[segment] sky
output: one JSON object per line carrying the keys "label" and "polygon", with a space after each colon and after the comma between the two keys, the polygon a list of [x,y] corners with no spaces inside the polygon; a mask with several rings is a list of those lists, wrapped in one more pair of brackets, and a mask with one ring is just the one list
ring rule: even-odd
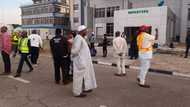
{"label": "sky", "polygon": [[30,4],[32,3],[32,0],[0,0],[1,1],[0,6],[0,23],[7,24],[21,24],[21,13],[20,6]]}

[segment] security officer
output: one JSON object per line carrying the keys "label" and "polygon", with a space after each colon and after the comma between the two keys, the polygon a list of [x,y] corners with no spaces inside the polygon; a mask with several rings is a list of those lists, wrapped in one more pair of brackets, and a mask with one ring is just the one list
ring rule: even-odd
{"label": "security officer", "polygon": [[14,57],[17,52],[18,43],[19,37],[19,32],[13,32],[12,35],[12,49],[14,53],[13,55]]}
{"label": "security officer", "polygon": [[61,29],[56,29],[56,33],[55,37],[53,37],[50,41],[50,45],[53,58],[54,62],[55,78],[55,82],[56,84],[60,84],[60,78],[61,80],[60,73],[60,68],[62,72],[62,81],[64,85],[68,84],[70,82],[69,80],[69,76],[70,62],[69,57],[70,59],[69,52],[69,45],[66,38],[61,35]]}
{"label": "security officer", "polygon": [[16,77],[20,77],[21,75],[21,73],[24,62],[25,61],[27,65],[28,65],[30,69],[29,72],[33,71],[33,68],[31,64],[28,59],[28,56],[30,52],[30,41],[27,36],[27,32],[25,31],[24,30],[21,34],[21,37],[18,42],[18,48],[20,55],[21,55],[19,64],[16,75],[14,76]]}

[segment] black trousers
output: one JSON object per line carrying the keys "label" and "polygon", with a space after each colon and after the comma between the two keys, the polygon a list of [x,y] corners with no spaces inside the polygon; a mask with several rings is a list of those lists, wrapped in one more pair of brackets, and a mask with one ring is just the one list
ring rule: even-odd
{"label": "black trousers", "polygon": [[1,52],[4,64],[4,72],[6,73],[10,73],[11,72],[11,68],[10,55],[3,51],[2,50],[2,54]]}
{"label": "black trousers", "polygon": [[185,58],[186,57],[188,57],[189,50],[190,46],[186,46]]}
{"label": "black trousers", "polygon": [[130,55],[130,59],[134,59],[133,58],[137,59],[138,57],[138,48],[137,47],[133,47],[129,49],[130,53],[129,51]]}
{"label": "black trousers", "polygon": [[91,49],[95,48],[94,43],[90,43],[91,46],[90,47]]}
{"label": "black trousers", "polygon": [[32,64],[37,64],[37,62],[39,55],[39,48],[37,47],[31,47],[31,60]]}
{"label": "black trousers", "polygon": [[30,69],[34,69],[33,68],[31,64],[28,59],[28,54],[22,53],[21,54],[19,65],[17,71],[18,75],[19,74],[22,72],[22,68],[25,61],[26,63]]}
{"label": "black trousers", "polygon": [[103,47],[103,57],[106,57],[107,55],[107,47]]}
{"label": "black trousers", "polygon": [[[69,80],[69,74],[70,66],[70,62],[69,58],[54,58],[54,63],[55,77],[55,81],[58,82],[61,80],[60,72],[61,73],[62,72],[62,80],[63,82],[67,80]],[[61,72],[60,71],[61,69]]]}

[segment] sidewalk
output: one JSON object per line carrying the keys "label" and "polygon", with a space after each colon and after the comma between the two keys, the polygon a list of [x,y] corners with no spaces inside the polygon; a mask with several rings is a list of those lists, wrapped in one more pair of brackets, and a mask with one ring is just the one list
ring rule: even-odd
{"label": "sidewalk", "polygon": [[[168,71],[182,74],[186,75],[190,75],[190,61],[189,57],[188,59],[183,58],[183,56],[180,56],[176,55],[178,56],[171,54],[164,54],[156,53],[158,54],[154,54],[154,57],[151,64],[151,69],[161,70],[162,71],[166,71],[166,72]],[[108,56],[106,58],[102,57],[102,49],[101,47],[97,47],[97,52],[98,52],[96,57],[93,57],[93,61],[98,61],[106,63],[114,63],[116,62],[114,57],[113,56],[113,48],[111,47],[108,48]],[[137,60],[131,60],[127,58],[129,57],[126,57],[126,65],[137,67],[139,67],[139,61]]]}

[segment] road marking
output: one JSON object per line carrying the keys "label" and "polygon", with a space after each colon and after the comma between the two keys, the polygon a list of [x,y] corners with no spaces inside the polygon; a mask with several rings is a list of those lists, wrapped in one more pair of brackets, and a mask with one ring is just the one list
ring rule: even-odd
{"label": "road marking", "polygon": [[186,77],[190,78],[190,75],[181,73],[174,72],[173,75],[177,76]]}
{"label": "road marking", "polygon": [[99,62],[98,63],[98,64],[111,66],[113,64],[111,63]]}
{"label": "road marking", "polygon": [[128,68],[136,70],[140,70],[140,67],[135,66],[131,66]]}
{"label": "road marking", "polygon": [[23,83],[28,84],[30,83],[30,81],[22,79],[23,78],[16,78],[12,76],[8,76],[8,78],[15,80],[16,80]]}
{"label": "road marking", "polygon": [[100,105],[100,107],[108,107],[105,105]]}

